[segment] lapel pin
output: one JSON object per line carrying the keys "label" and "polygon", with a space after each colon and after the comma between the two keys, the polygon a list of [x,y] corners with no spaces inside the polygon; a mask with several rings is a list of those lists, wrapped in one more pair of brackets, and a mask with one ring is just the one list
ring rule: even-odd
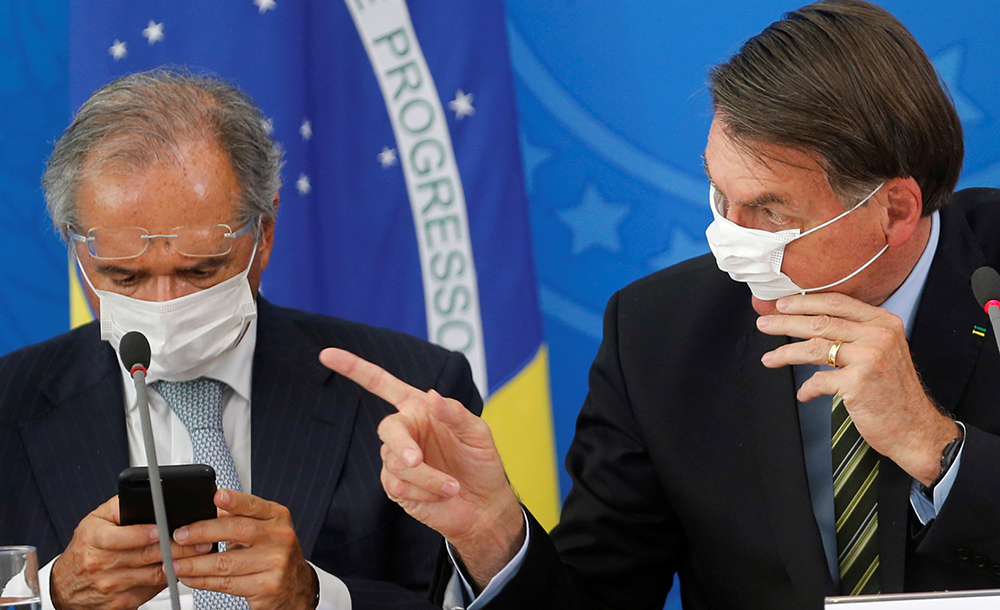
{"label": "lapel pin", "polygon": [[986,330],[987,329],[979,326],[974,326],[972,332],[972,334],[980,337],[985,337]]}

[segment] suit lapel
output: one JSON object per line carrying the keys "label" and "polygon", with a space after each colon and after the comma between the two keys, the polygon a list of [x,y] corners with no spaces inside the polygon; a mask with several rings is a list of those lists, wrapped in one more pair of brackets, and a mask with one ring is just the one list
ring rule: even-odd
{"label": "suit lapel", "polygon": [[788,342],[787,338],[770,336],[756,331],[753,321],[755,314],[751,315],[747,327],[751,329],[738,346],[742,385],[745,389],[745,404],[759,462],[760,484],[764,491],[769,521],[787,572],[794,585],[807,599],[814,599],[817,593],[827,595],[835,593],[813,510],[805,464],[792,371],[791,367],[769,370],[760,363],[761,355]]}
{"label": "suit lapel", "polygon": [[47,416],[21,425],[21,435],[28,454],[32,470],[50,518],[63,545],[68,544],[75,529],[83,517],[117,493],[118,473],[129,465],[122,380],[114,351],[98,337],[96,323],[91,333],[89,328],[71,348],[58,357],[63,360],[52,368],[57,372],[43,382],[43,392],[51,402],[53,409]]}
{"label": "suit lapel", "polygon": [[251,411],[252,441],[252,490],[254,495],[280,503],[291,511],[301,546],[306,557],[311,555],[344,464],[360,397],[360,390],[346,379],[335,375],[318,362],[318,353],[326,345],[318,345],[262,298],[258,300],[259,318],[257,344],[254,359]]}
{"label": "suit lapel", "polygon": [[[957,408],[988,337],[973,334],[974,327],[989,328],[989,318],[975,300],[970,284],[972,272],[984,263],[984,257],[963,217],[957,201],[941,210],[941,230],[938,246],[921,297],[909,344],[916,369],[929,393],[940,406],[962,418]],[[880,466],[879,514],[880,549],[883,591],[901,591],[903,587],[910,507],[909,499],[911,476],[884,458]]]}

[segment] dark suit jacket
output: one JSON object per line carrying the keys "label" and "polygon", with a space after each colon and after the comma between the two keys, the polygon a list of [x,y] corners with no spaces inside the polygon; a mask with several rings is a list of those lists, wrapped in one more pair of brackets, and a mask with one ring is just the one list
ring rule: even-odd
{"label": "dark suit jacket", "polygon": [[[769,371],[759,357],[787,341],[757,332],[748,288],[718,271],[710,255],[665,270],[626,287],[611,299],[606,313],[603,342],[590,373],[590,388],[566,462],[573,481],[559,524],[550,537],[533,522],[532,541],[519,573],[488,607],[661,609],[675,573],[679,573],[684,610],[736,608],[821,608],[823,596],[835,594],[809,495],[791,367]],[[979,265],[1000,265],[1000,192],[981,189],[959,193],[941,215],[941,238],[912,331],[911,348],[916,366],[932,396],[968,427],[960,471],[946,503],[936,519],[922,528],[909,506],[910,476],[883,457],[879,482],[879,538],[883,592],[1000,587],[1000,360],[992,330],[984,338],[973,334],[973,326],[991,327],[970,289],[970,276]]]}
{"label": "dark suit jacket", "polygon": [[[422,606],[441,537],[412,519],[384,495],[379,478],[381,463],[376,425],[395,408],[321,365],[317,358],[322,347],[338,346],[373,361],[420,389],[436,388],[443,395],[456,398],[478,414],[482,404],[464,357],[400,333],[274,306],[260,298],[251,406],[253,494],[286,506],[290,510],[304,555],[319,567],[346,580],[356,607]],[[0,359],[0,544],[33,544],[43,565],[64,549],[82,517],[117,493],[117,474],[129,464],[122,381],[114,350],[100,339],[96,322],[50,340],[14,352]],[[386,582],[421,593],[417,596]]]}

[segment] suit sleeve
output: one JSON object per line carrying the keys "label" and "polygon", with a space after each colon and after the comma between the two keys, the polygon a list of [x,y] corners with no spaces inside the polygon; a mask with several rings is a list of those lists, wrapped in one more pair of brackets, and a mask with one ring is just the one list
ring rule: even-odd
{"label": "suit sleeve", "polygon": [[1000,584],[1000,493],[1000,437],[966,422],[966,436],[961,466],[949,495],[937,517],[922,530],[916,553],[939,558],[960,568],[971,576],[976,575]]}

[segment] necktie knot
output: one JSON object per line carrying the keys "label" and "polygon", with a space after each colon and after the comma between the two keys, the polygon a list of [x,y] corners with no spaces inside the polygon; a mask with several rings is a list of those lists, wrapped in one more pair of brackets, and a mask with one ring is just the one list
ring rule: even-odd
{"label": "necktie knot", "polygon": [[222,430],[222,415],[224,383],[213,379],[199,378],[194,380],[181,382],[158,381],[151,384],[163,397],[191,434],[196,430]]}

